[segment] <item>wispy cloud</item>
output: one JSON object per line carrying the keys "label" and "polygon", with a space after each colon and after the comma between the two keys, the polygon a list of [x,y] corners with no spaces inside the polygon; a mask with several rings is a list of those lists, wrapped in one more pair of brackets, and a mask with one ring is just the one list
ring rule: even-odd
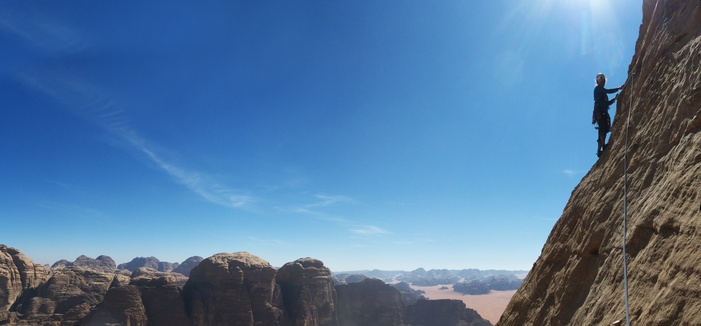
{"label": "wispy cloud", "polygon": [[315,197],[321,201],[306,205],[304,206],[307,208],[325,207],[341,203],[353,202],[353,199],[349,197],[340,195],[333,196],[325,195],[316,195]]}
{"label": "wispy cloud", "polygon": [[[88,82],[66,69],[52,68],[53,69],[22,73],[19,78],[27,88],[54,99],[61,103],[61,107],[73,115],[99,126],[113,135],[129,148],[143,155],[158,168],[171,176],[174,180],[209,202],[229,207],[241,208],[256,200],[252,197],[229,188],[205,173],[185,168],[165,159],[133,127],[122,107],[101,88]],[[35,16],[22,18],[22,13],[4,11],[0,16],[0,29],[10,32],[45,51],[80,50],[88,45],[81,33],[67,25],[54,21],[49,16],[39,19]]]}
{"label": "wispy cloud", "polygon": [[347,218],[341,217],[325,212],[324,208],[329,208],[338,205],[352,203],[357,203],[352,197],[341,195],[329,195],[321,194],[314,196],[315,201],[307,204],[287,207],[276,207],[279,211],[287,213],[310,215],[317,219],[334,223],[341,227],[345,228],[349,232],[355,237],[359,239],[366,239],[378,236],[391,234],[391,232],[375,225],[364,224],[360,224]]}
{"label": "wispy cloud", "polygon": [[326,195],[320,194],[314,196],[315,200],[311,203],[284,207],[276,207],[277,210],[282,212],[300,214],[312,215],[321,219],[331,220],[341,222],[348,222],[344,219],[330,216],[330,215],[321,211],[321,208],[329,207],[344,203],[353,203],[354,201],[351,197],[340,195]]}
{"label": "wispy cloud", "polygon": [[398,245],[406,245],[423,244],[427,243],[434,242],[434,240],[426,238],[413,237],[415,238],[397,240],[393,241],[390,241],[390,243]]}
{"label": "wispy cloud", "polygon": [[158,154],[156,149],[133,128],[123,109],[118,106],[115,101],[103,95],[104,91],[93,85],[81,81],[80,79],[61,72],[53,71],[35,75],[25,74],[21,76],[26,86],[58,100],[72,114],[99,126],[116,137],[130,149],[134,150],[144,156],[159,169],[169,175],[177,182],[211,203],[234,208],[241,208],[257,201],[254,197],[235,190],[219,182],[208,174],[196,170],[188,169],[178,165]]}
{"label": "wispy cloud", "polygon": [[374,236],[378,235],[389,234],[390,232],[379,227],[372,225],[356,225],[351,228],[350,231],[351,232],[358,235],[367,236]]}
{"label": "wispy cloud", "polygon": [[48,209],[58,214],[65,216],[90,220],[106,221],[110,220],[110,216],[101,210],[90,207],[65,202],[43,201],[36,204],[39,206]]}
{"label": "wispy cloud", "polygon": [[4,30],[16,35],[20,38],[45,51],[74,51],[84,49],[87,44],[82,34],[78,31],[68,26],[57,21],[50,16],[42,14],[38,11],[35,11],[30,14],[23,12],[14,11],[9,8],[3,8],[3,12],[0,15],[0,29]]}
{"label": "wispy cloud", "polygon": [[183,185],[206,200],[219,205],[236,208],[241,208],[256,201],[253,197],[241,194],[221,184],[209,175],[198,171],[186,169],[167,161],[155,153],[137,133],[130,129],[124,130],[123,127],[119,133],[121,137],[129,143],[131,147],[146,155],[147,158],[159,168],[174,178],[174,180]]}

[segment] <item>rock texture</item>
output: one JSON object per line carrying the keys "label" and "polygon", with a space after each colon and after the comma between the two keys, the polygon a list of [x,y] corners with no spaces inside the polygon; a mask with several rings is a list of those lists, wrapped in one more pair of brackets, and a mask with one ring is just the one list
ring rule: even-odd
{"label": "rock texture", "polygon": [[337,286],[336,288],[339,301],[339,309],[338,314],[343,326],[361,326],[365,325],[386,326],[394,326],[403,325],[404,306],[398,291],[392,287],[377,279],[367,279],[360,282]]}
{"label": "rock texture", "polygon": [[457,300],[446,300],[419,300],[413,305],[409,306],[406,319],[408,325],[454,326],[493,326],[490,322],[484,319],[474,310],[467,308],[464,302]]}
{"label": "rock texture", "polygon": [[425,291],[421,290],[414,290],[408,283],[404,282],[398,283],[390,285],[395,288],[400,294],[401,299],[405,306],[415,304],[419,300],[428,300],[424,297]]}
{"label": "rock texture", "polygon": [[217,254],[204,260],[191,271],[190,277],[184,288],[186,310],[194,325],[288,325],[280,290],[275,282],[276,270],[267,262],[260,258],[245,252]]}
{"label": "rock texture", "polygon": [[[107,325],[138,326],[158,325],[183,326],[217,325],[276,326],[385,326],[442,325],[483,326],[481,317],[457,301],[445,300],[435,301],[421,300],[405,309],[399,290],[377,279],[366,279],[357,283],[335,286],[331,272],[321,261],[311,258],[303,258],[286,264],[277,271],[265,260],[245,252],[217,254],[202,261],[191,272],[190,279],[179,273],[158,271],[152,268],[140,267],[130,274],[126,269],[114,270],[103,255],[95,259],[82,256],[74,262],[59,261],[51,271],[35,264],[16,249],[0,245],[0,325],[88,326]],[[399,288],[408,288],[408,284],[404,283]],[[104,272],[105,265],[111,272]]]}
{"label": "rock texture", "polygon": [[78,322],[90,313],[91,309],[102,301],[114,279],[114,274],[106,273],[80,267],[68,267],[57,271],[44,283],[39,286],[36,290],[26,293],[22,303],[16,310],[21,319],[32,324],[41,324],[40,321],[51,320],[61,322],[65,324],[74,324]]}
{"label": "rock texture", "polygon": [[183,275],[166,272],[160,272],[156,270],[142,267],[135,271],[128,285],[120,284],[118,285],[114,282],[101,303],[82,321],[81,325],[128,325],[132,326],[139,325],[155,325],[186,326],[191,324],[185,313],[183,302],[182,292],[177,284],[178,280]]}
{"label": "rock texture", "polygon": [[[624,199],[627,203],[627,235],[625,239],[628,273],[631,325],[701,325],[701,215],[699,208],[701,192],[701,2],[688,0],[644,0],[643,5],[643,19],[634,57],[629,69],[629,79],[619,99],[609,148],[577,186],[542,250],[540,257],[505,311],[498,325],[610,325],[613,321],[625,318],[622,238]],[[626,131],[626,119],[630,112],[627,181],[624,180]],[[624,198],[624,183],[627,183],[627,198]]]}
{"label": "rock texture", "polygon": [[310,258],[304,258],[286,264],[279,269],[276,279],[282,290],[285,306],[293,325],[305,326],[306,325],[335,326],[340,325],[336,314],[337,298],[331,272],[321,261]]}
{"label": "rock texture", "polygon": [[24,292],[35,289],[40,283],[47,273],[44,267],[33,263],[33,261],[14,248],[0,245],[0,322],[10,319],[9,309],[17,303]]}
{"label": "rock texture", "polygon": [[173,284],[177,286],[182,287],[187,283],[188,278],[181,274],[172,272],[162,272],[154,269],[142,267],[134,271],[131,275],[131,283],[138,283],[144,280],[152,283],[158,281],[164,284]]}
{"label": "rock texture", "polygon": [[181,289],[178,285],[177,277],[173,278],[166,276],[161,278],[155,274],[143,274],[133,279],[131,284],[138,286],[141,292],[141,297],[149,324],[150,325],[187,326],[192,325],[185,311],[183,294]]}
{"label": "rock texture", "polygon": [[141,293],[138,287],[130,285],[117,287],[112,288],[107,292],[97,310],[92,313],[82,321],[81,325],[88,326],[113,325],[146,326],[148,321],[143,303],[141,297]]}

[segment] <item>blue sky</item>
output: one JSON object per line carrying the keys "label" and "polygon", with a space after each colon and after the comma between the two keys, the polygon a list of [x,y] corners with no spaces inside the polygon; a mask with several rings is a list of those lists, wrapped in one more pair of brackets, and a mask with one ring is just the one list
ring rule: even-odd
{"label": "blue sky", "polygon": [[0,13],[0,129],[2,158],[0,162],[0,242],[18,248],[39,263],[105,254],[122,263],[138,256],[154,256],[164,261],[180,262],[192,255],[209,256],[219,252],[248,251],[278,266],[301,257],[317,257],[333,270],[442,268],[530,269],[577,183],[596,160],[596,133],[590,122],[595,73],[606,72],[611,88],[624,83],[641,21],[641,2],[596,0],[374,1],[209,1],[205,3],[158,1],[2,1]]}

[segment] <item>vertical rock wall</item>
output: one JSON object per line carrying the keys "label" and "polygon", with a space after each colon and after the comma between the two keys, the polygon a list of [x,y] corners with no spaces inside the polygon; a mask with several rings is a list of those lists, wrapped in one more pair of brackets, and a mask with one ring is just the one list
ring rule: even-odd
{"label": "vertical rock wall", "polygon": [[622,238],[624,209],[624,155],[626,151],[626,120],[630,111],[628,150],[627,203],[628,230],[626,242],[631,320],[633,325],[701,325],[701,249],[701,134],[701,0],[644,0],[643,5],[643,19],[634,57],[629,68],[629,79],[619,98],[610,144],[607,150],[575,189],[559,220],[554,227],[530,273],[508,306],[498,325],[609,325],[616,320],[625,319]]}
{"label": "vertical rock wall", "polygon": [[275,281],[276,270],[267,262],[246,252],[224,253],[217,254],[204,260],[191,271],[190,277],[183,290],[186,310],[194,325],[287,325],[288,323],[279,289]]}
{"label": "vertical rock wall", "polygon": [[32,260],[27,257],[16,249],[4,245],[0,245],[0,321],[6,320],[10,319],[9,311],[12,306],[18,304],[21,295],[26,291],[36,288],[47,274],[46,270],[42,266],[34,264]]}
{"label": "vertical rock wall", "polygon": [[338,326],[337,309],[337,296],[333,282],[331,272],[321,261],[310,258],[304,258],[286,264],[279,269],[276,279],[281,288],[286,308],[294,326],[316,325],[321,326]]}

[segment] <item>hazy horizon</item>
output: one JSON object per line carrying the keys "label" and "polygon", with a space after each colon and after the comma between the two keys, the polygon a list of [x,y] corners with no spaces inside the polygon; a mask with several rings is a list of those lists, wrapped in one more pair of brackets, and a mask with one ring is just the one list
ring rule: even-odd
{"label": "hazy horizon", "polygon": [[[522,272],[528,272],[530,269],[525,270],[521,269],[495,269],[493,268],[483,269],[468,267],[452,269],[448,268],[425,268],[421,266],[409,269],[379,269],[375,268],[369,269],[339,270],[331,270],[334,274],[356,272],[370,272],[377,270],[384,272],[411,272],[421,268],[425,269],[426,271],[433,270],[453,270],[458,271],[462,270],[477,269],[481,271],[487,271],[494,270],[499,271]],[[118,260],[108,254],[102,254],[94,257],[86,256],[89,258],[95,259],[101,255],[110,257],[114,260],[116,265],[125,264],[130,262],[136,258],[145,258],[154,257],[161,262],[176,263],[181,264],[190,257],[199,256],[205,259],[213,255],[206,256],[198,255],[189,256],[181,260],[174,260],[176,261],[167,260],[154,256],[135,256],[130,259],[123,261]],[[2,243],[0,243],[19,250],[23,253],[35,263],[45,266],[51,266],[61,260],[64,259],[69,262],[73,262],[80,256],[73,258],[61,258],[49,263],[35,260],[21,249]],[[283,264],[278,265],[271,263],[274,268],[281,268]],[[258,257],[267,261],[264,257]],[[308,257],[299,257],[303,259]],[[293,262],[294,260],[288,261]],[[256,254],[248,252],[251,254]]]}

